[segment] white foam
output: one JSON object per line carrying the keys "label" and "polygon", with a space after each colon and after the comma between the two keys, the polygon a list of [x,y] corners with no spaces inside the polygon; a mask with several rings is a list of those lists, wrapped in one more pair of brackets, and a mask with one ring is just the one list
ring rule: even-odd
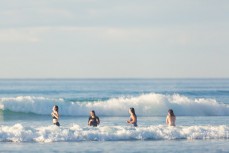
{"label": "white foam", "polygon": [[176,115],[201,116],[212,116],[229,115],[229,109],[228,105],[220,103],[213,99],[194,99],[190,98],[180,95],[176,94],[172,95],[167,95],[151,93],[152,94],[144,94],[137,97],[123,97],[110,99],[106,101],[82,102],[67,102],[62,99],[53,99],[42,97],[34,97],[26,96],[28,97],[5,98],[0,98],[0,109],[5,110],[9,110],[15,112],[19,112],[41,114],[50,114],[52,109],[53,105],[58,105],[60,110],[60,115],[84,116],[88,116],[88,112],[93,109],[101,116],[126,116],[127,112],[130,107],[134,107],[137,115],[142,116],[164,116],[169,108],[173,109]]}
{"label": "white foam", "polygon": [[55,142],[86,141],[116,141],[127,140],[125,141],[134,140],[174,140],[185,139],[189,140],[196,139],[229,139],[229,126],[224,125],[214,126],[189,126],[169,127],[161,125],[156,126],[140,127],[135,128],[127,126],[103,126],[95,128],[87,127],[81,127],[78,125],[73,125],[69,127],[59,127],[52,125],[53,126],[30,127],[25,127],[20,124],[16,124],[12,126],[0,126],[0,142],[10,141],[11,142]]}

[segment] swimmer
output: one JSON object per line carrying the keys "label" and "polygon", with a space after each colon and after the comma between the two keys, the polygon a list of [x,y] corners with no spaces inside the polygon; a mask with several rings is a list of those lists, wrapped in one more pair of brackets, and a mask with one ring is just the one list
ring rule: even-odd
{"label": "swimmer", "polygon": [[169,126],[175,126],[176,116],[175,117],[174,113],[172,109],[169,109],[168,112],[168,114],[166,118],[166,124]]}
{"label": "swimmer", "polygon": [[53,124],[59,126],[60,126],[59,122],[58,121],[59,118],[58,107],[59,106],[55,105],[52,110],[53,110],[51,114],[53,119]]}
{"label": "swimmer", "polygon": [[133,126],[137,127],[137,116],[136,116],[134,108],[130,108],[129,110],[130,116],[130,120],[126,121],[128,122],[126,123],[133,124]]}
{"label": "swimmer", "polygon": [[90,116],[88,120],[88,124],[89,126],[98,127],[96,126],[100,124],[100,120],[98,116],[96,116],[95,112],[93,109],[90,113]]}

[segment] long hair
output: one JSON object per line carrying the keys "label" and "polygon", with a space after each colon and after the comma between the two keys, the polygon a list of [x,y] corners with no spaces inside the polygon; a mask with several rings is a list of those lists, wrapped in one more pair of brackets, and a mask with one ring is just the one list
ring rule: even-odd
{"label": "long hair", "polygon": [[168,112],[170,115],[170,116],[175,117],[174,113],[172,109],[169,109]]}
{"label": "long hair", "polygon": [[130,110],[133,115],[136,116],[135,111],[135,109],[131,107]]}
{"label": "long hair", "polygon": [[58,112],[58,106],[56,105],[54,105],[55,110]]}

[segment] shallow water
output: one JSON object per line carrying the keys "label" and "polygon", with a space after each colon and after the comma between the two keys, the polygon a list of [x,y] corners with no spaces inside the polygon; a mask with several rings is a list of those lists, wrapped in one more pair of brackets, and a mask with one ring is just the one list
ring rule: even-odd
{"label": "shallow water", "polygon": [[[109,152],[196,152],[229,152],[228,142],[229,138],[229,79],[134,79],[130,80],[122,79],[105,79],[75,80],[0,80],[0,152]],[[95,128],[87,126],[88,114],[93,108],[101,119],[101,124]],[[176,127],[168,127],[164,124],[168,108],[172,108],[177,116]],[[52,124],[52,119],[50,115],[52,106],[56,104],[60,109],[60,129]],[[129,107],[134,107],[138,117],[138,127],[135,128],[125,122],[129,117],[128,111]]]}
{"label": "shallow water", "polygon": [[48,143],[53,142],[61,142],[104,141],[136,141],[141,140],[143,144],[144,141],[153,140],[208,140],[225,140],[229,139],[229,126],[228,124],[229,118],[225,116],[203,117],[194,117],[190,116],[180,117],[182,116],[177,117],[177,127],[169,127],[165,125],[165,117],[138,117],[138,127],[134,127],[125,123],[128,118],[124,117],[100,117],[101,123],[98,127],[91,127],[87,126],[87,117],[64,117],[60,119],[61,126],[59,127],[52,125],[50,117],[46,116],[41,116],[36,120],[30,120],[30,118],[18,120],[1,121],[0,130],[0,142],[44,142]]}
{"label": "shallow water", "polygon": [[8,142],[4,143],[0,143],[1,151],[5,153],[16,152],[20,153],[29,152],[39,153],[42,152],[54,152],[59,153],[64,152],[73,153],[78,152],[97,153],[101,152],[108,153],[113,153],[117,152],[122,153],[137,153],[142,152],[149,153],[153,152],[162,153],[168,152],[173,153],[181,152],[179,153],[201,153],[205,152],[214,153],[228,153],[229,151],[228,140],[207,140],[203,141],[199,140],[189,141],[185,140],[173,141],[175,140],[170,141],[165,141],[125,141],[109,142],[111,141],[99,142],[94,141],[86,142],[69,142],[47,143],[10,143]]}

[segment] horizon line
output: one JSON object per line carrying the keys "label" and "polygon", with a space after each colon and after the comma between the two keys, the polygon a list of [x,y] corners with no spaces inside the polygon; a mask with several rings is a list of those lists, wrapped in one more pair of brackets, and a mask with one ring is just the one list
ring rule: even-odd
{"label": "horizon line", "polygon": [[86,78],[80,77],[50,77],[44,78],[40,77],[34,78],[36,77],[16,77],[14,78],[0,78],[0,80],[104,80],[124,80],[128,79],[135,80],[142,80],[159,79],[229,79],[229,77],[84,77]]}

